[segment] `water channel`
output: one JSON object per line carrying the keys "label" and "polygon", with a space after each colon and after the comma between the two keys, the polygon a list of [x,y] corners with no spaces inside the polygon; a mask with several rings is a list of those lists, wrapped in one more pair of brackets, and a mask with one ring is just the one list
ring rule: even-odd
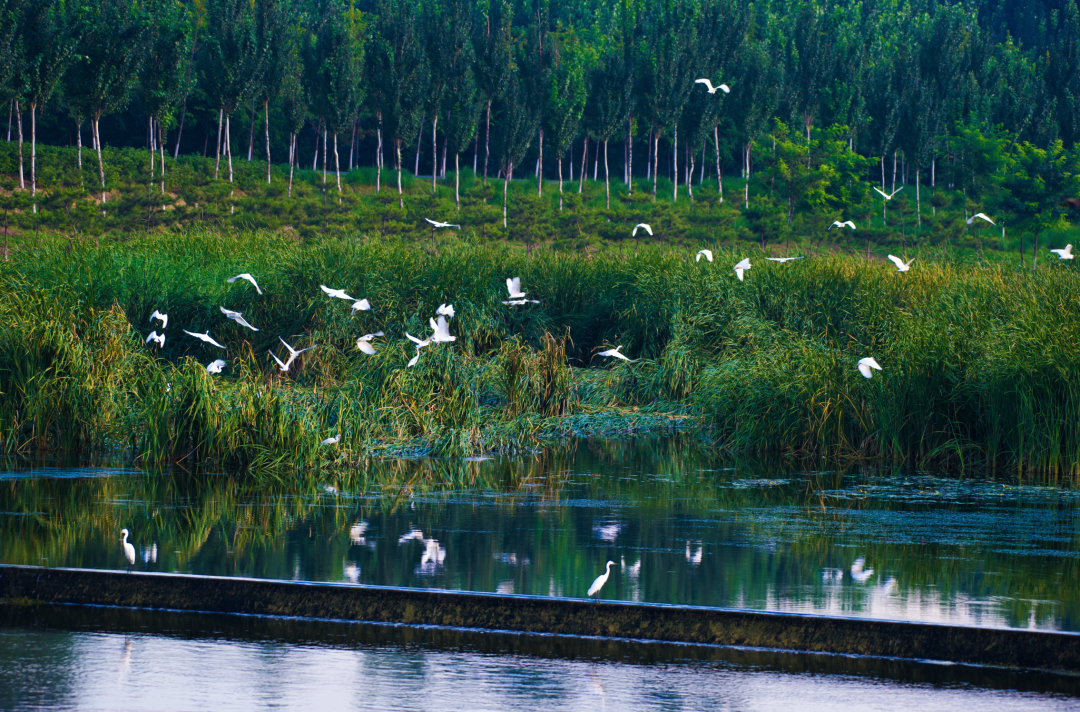
{"label": "water channel", "polygon": [[[602,596],[610,599],[1080,632],[1080,490],[1018,482],[1010,474],[950,476],[903,470],[813,470],[781,464],[727,461],[686,438],[580,441],[536,456],[474,460],[375,460],[350,473],[311,473],[295,478],[172,471],[155,473],[106,464],[76,468],[25,462],[0,465],[0,563],[127,569],[118,539],[120,528],[130,529],[140,570],[581,597],[608,559],[617,563]],[[338,668],[345,677],[367,669],[388,670],[383,694],[408,691],[397,708],[454,707],[454,693],[438,694],[440,686],[472,682],[492,686],[491,709],[525,701],[530,707],[573,706],[581,695],[616,708],[772,708],[789,692],[823,707],[837,704],[836,694],[885,694],[866,679],[842,674],[792,678],[788,663],[778,667],[729,658],[630,670],[619,656],[585,661],[543,656],[523,659],[471,645],[426,643],[418,649],[380,638],[361,641],[348,652],[282,638],[182,635],[138,625],[92,626],[68,622],[40,627],[20,620],[0,624],[0,650],[9,650],[0,681],[22,665],[86,678],[125,650],[143,651],[139,659],[250,669],[254,675],[278,675],[279,665]],[[1048,704],[1061,697],[972,693],[966,706]],[[87,699],[37,698],[37,688],[21,686],[20,699],[31,705],[84,707]],[[922,688],[886,674],[921,706],[944,706],[948,696],[920,698]],[[258,707],[257,682],[223,686]],[[219,632],[223,626],[186,623],[178,626]],[[189,695],[173,708],[205,706]],[[703,697],[680,692],[682,686],[700,687]]]}

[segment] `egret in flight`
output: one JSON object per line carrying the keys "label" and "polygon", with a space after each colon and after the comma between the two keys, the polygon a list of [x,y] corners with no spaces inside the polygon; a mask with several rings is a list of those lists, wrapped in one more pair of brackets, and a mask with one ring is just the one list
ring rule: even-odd
{"label": "egret in flight", "polygon": [[433,319],[429,319],[429,324],[433,330],[433,335],[429,338],[436,343],[446,343],[456,341],[457,337],[450,334],[447,320],[445,316],[439,315],[438,320]]}
{"label": "egret in flight", "polygon": [[795,257],[771,258],[765,258],[769,261],[774,261],[780,263],[784,263],[800,259],[803,259],[803,256],[799,256]]}
{"label": "egret in flight", "polygon": [[996,225],[989,217],[982,213],[977,213],[965,221],[968,226],[972,225],[976,219],[980,219],[984,220],[992,225]]}
{"label": "egret in flight", "polygon": [[502,303],[509,305],[522,305],[530,302],[538,304],[539,300],[530,299],[526,298],[526,293],[521,292],[520,277],[515,277],[506,279],[506,284],[509,295],[509,300]]}
{"label": "egret in flight", "polygon": [[366,311],[371,310],[371,306],[369,301],[365,298],[354,302],[352,306],[352,312],[354,313],[357,311]]}
{"label": "egret in flight", "polygon": [[903,190],[903,188],[899,188],[892,193],[891,194],[887,194],[882,191],[875,186],[873,189],[881,195],[887,201],[892,199],[895,195]]}
{"label": "egret in flight", "polygon": [[159,348],[163,348],[165,344],[165,334],[163,333],[159,335],[156,331],[152,331],[144,343],[148,343],[155,340],[158,344]]}
{"label": "egret in flight", "polygon": [[245,327],[257,332],[259,329],[251,325],[245,320],[240,312],[228,310],[223,307],[219,307],[222,313],[228,318]]}
{"label": "egret in flight", "polygon": [[633,228],[632,237],[636,237],[639,228],[645,230],[651,237],[653,234],[653,230],[649,224],[642,223],[638,224]]}
{"label": "egret in flight", "polygon": [[852,229],[856,229],[856,225],[850,220],[845,222],[835,221],[829,226],[828,230],[835,228],[833,227],[840,228],[848,227]]}
{"label": "egret in flight", "polygon": [[204,342],[208,343],[219,348],[225,349],[226,347],[219,343],[210,336],[208,331],[202,334],[195,333],[184,330],[185,333]]}
{"label": "egret in flight", "polygon": [[864,378],[869,379],[873,378],[873,370],[882,371],[882,368],[874,358],[869,357],[858,360],[857,366],[860,373]]}
{"label": "egret in flight", "polygon": [[452,224],[441,222],[434,221],[427,218],[424,219],[433,226],[433,229],[444,228],[456,228],[460,229],[461,225]]}
{"label": "egret in flight", "polygon": [[710,79],[706,78],[696,79],[695,84],[703,84],[707,89],[709,94],[715,94],[717,90],[719,90],[726,94],[730,93],[730,88],[725,84],[721,84],[717,86],[713,86]]}
{"label": "egret in flight", "polygon": [[150,315],[150,320],[158,319],[161,323],[163,331],[167,327],[168,315],[160,313],[157,309]]}
{"label": "egret in flight", "polygon": [[256,281],[250,273],[242,273],[227,280],[227,283],[233,283],[240,279],[246,280],[256,288],[258,294],[262,295],[263,293]]}
{"label": "egret in flight", "polygon": [[635,360],[629,358],[621,353],[621,344],[614,349],[611,349],[600,352],[596,355],[604,357],[615,358],[631,363],[633,363]]}
{"label": "egret in flight", "polygon": [[357,348],[362,352],[368,355],[375,355],[376,352],[371,342],[374,338],[384,336],[384,332],[380,331],[373,334],[367,334],[358,338],[357,341]]}
{"label": "egret in flight", "polygon": [[122,547],[125,557],[130,565],[134,565],[135,561],[135,554],[136,554],[134,546],[128,542],[129,531],[126,528],[121,530],[122,540],[121,538]]}
{"label": "egret in flight", "polygon": [[750,258],[745,258],[735,265],[734,270],[740,282],[744,280],[744,273],[751,268]]}
{"label": "egret in flight", "polygon": [[1052,249],[1049,251],[1056,253],[1059,259],[1064,260],[1070,260],[1074,257],[1071,252],[1072,248],[1072,244],[1067,244],[1066,248],[1060,249]]}
{"label": "egret in flight", "polygon": [[211,362],[206,369],[208,374],[218,374],[222,373],[222,370],[225,365],[225,361],[220,359]]}
{"label": "egret in flight", "polygon": [[306,351],[314,348],[314,346],[299,350],[293,348],[279,336],[279,339],[288,351],[290,355],[286,362],[283,363],[276,355],[271,352],[271,356],[279,365],[281,372],[287,372],[298,355]]}
{"label": "egret in flight", "polygon": [[588,590],[587,595],[591,597],[595,595],[598,597],[599,592],[607,582],[610,576],[611,568],[614,564],[613,560],[606,563],[605,573],[597,577]]}
{"label": "egret in flight", "polygon": [[324,285],[320,285],[321,290],[331,297],[351,301],[357,301],[356,299],[350,296],[342,289],[332,289]]}
{"label": "egret in flight", "polygon": [[696,262],[699,262],[702,257],[705,257],[707,261],[711,263],[713,260],[713,254],[709,249],[704,249],[699,251],[696,255]]}
{"label": "egret in flight", "polygon": [[341,437],[340,433],[336,436],[327,438],[321,441],[321,446],[336,445],[339,441]]}
{"label": "egret in flight", "polygon": [[904,272],[908,271],[915,258],[913,258],[906,263],[900,258],[889,253],[888,259],[896,265],[899,272]]}

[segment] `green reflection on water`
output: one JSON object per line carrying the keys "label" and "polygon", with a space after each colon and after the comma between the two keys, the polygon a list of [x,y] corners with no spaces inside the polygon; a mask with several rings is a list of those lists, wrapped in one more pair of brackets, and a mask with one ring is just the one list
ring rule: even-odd
{"label": "green reflection on water", "polygon": [[554,595],[581,596],[609,558],[619,564],[603,594],[606,598],[687,604],[760,608],[989,625],[1030,626],[1080,631],[1078,492],[984,478],[953,479],[918,473],[809,472],[770,462],[723,462],[688,438],[580,441],[568,447],[521,459],[466,462],[460,460],[370,461],[365,467],[324,480],[316,471],[290,481],[256,485],[253,478],[177,471],[155,474],[125,471],[98,477],[15,476],[0,478],[0,560],[6,563],[124,569],[117,532],[130,528],[138,552],[137,569]]}

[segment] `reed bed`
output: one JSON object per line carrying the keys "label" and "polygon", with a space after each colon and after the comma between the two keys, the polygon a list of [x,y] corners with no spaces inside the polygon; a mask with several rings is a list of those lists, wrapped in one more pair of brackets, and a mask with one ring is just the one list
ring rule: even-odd
{"label": "reed bed", "polygon": [[[425,245],[360,235],[299,241],[285,233],[193,229],[96,244],[43,241],[0,267],[0,448],[9,453],[33,449],[94,452],[127,447],[144,462],[213,460],[227,467],[266,469],[325,463],[346,466],[384,452],[461,456],[534,448],[564,435],[686,427],[732,451],[957,465],[996,465],[1068,478],[1080,473],[1080,279],[1071,264],[1047,264],[1034,271],[993,264],[959,264],[926,253],[901,275],[888,264],[832,254],[780,265],[754,254],[746,282],[737,281],[729,266],[744,255],[717,249],[716,263],[695,262],[685,250],[661,246],[584,255],[454,240]],[[427,319],[443,301],[454,304],[459,316],[451,322],[457,343],[427,348],[414,369],[404,368],[414,351],[404,334],[427,334]],[[278,335],[297,346],[317,345],[283,378],[265,352],[279,349]],[[222,354],[184,335],[180,329],[210,333],[227,346],[225,376],[210,378],[203,365]],[[166,347],[160,351],[142,345],[153,309],[169,313]],[[517,276],[538,305],[513,309],[502,304],[507,276]],[[347,302],[326,298],[320,283],[369,299],[375,310],[352,315]],[[387,333],[375,358],[357,351],[356,337],[379,330]],[[598,347],[620,345],[638,363],[613,363],[592,358]],[[854,362],[873,355],[885,369],[870,382],[860,377]],[[222,318],[220,305],[240,312],[261,331],[252,332]],[[266,293],[224,279],[240,272],[253,272]],[[343,434],[337,448],[319,448],[322,437]]]}

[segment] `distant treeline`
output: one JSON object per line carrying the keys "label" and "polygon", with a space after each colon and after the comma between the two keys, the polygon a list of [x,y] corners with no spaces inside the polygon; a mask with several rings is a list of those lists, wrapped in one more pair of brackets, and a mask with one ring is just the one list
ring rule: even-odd
{"label": "distant treeline", "polygon": [[[8,139],[31,143],[20,163],[19,186],[38,192],[35,144],[148,147],[158,153],[157,171],[182,152],[216,157],[214,177],[232,181],[232,161],[241,157],[338,172],[362,165],[383,169],[407,166],[413,174],[444,175],[463,162],[484,178],[581,179],[584,173],[624,183],[631,176],[671,179],[676,200],[682,185],[711,176],[721,192],[723,174],[753,175],[756,144],[805,141],[806,175],[792,173],[795,158],[770,167],[793,184],[785,202],[789,222],[799,200],[812,203],[814,172],[827,168],[844,171],[842,155],[831,166],[814,165],[813,140],[844,144],[859,157],[858,173],[890,193],[898,183],[932,187],[940,180],[978,202],[983,196],[1038,231],[1063,222],[1062,199],[1076,194],[1075,146],[1080,138],[1080,11],[1075,0],[1024,0],[1013,2],[734,0],[94,0],[0,0],[0,99],[9,106]],[[101,193],[108,191],[101,152],[97,152]],[[698,78],[729,87],[710,93]]]}

